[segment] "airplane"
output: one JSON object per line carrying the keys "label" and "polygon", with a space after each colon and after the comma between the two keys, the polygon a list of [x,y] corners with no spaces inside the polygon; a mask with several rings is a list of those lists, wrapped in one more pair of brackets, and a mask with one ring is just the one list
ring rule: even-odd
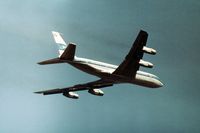
{"label": "airplane", "polygon": [[90,93],[97,96],[103,96],[104,92],[99,88],[109,87],[115,85],[113,84],[129,83],[151,88],[158,88],[163,86],[162,82],[161,82],[157,76],[147,72],[139,71],[140,66],[151,68],[153,67],[153,64],[147,61],[142,60],[144,53],[155,55],[157,51],[152,48],[146,47],[147,37],[148,39],[148,32],[141,30],[140,31],[129,52],[125,58],[119,66],[106,63],[89,59],[79,57],[75,56],[76,44],[70,43],[67,45],[62,36],[59,32],[52,31],[53,36],[55,41],[59,48],[59,57],[51,59],[40,62],[37,64],[43,65],[50,64],[63,63],[67,63],[82,71],[92,75],[94,75],[101,78],[95,81],[82,84],[78,84],[70,87],[64,88],[60,88],[54,89],[35,92],[35,93],[40,94],[47,95],[56,94],[60,94],[60,93],[69,98],[78,99],[79,95],[74,92],[79,91],[86,90]]}

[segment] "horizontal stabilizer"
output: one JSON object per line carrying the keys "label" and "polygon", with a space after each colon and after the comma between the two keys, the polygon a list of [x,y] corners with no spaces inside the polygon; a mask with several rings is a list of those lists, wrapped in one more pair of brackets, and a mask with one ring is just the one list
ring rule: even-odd
{"label": "horizontal stabilizer", "polygon": [[76,45],[71,43],[70,43],[64,51],[60,56],[60,59],[65,60],[73,60],[75,55]]}
{"label": "horizontal stabilizer", "polygon": [[51,59],[40,62],[38,62],[38,64],[43,65],[52,64],[61,63],[65,63],[65,61],[61,60],[59,59],[61,58],[53,58],[55,59]]}
{"label": "horizontal stabilizer", "polygon": [[71,61],[73,60],[75,55],[76,45],[72,43],[68,43],[70,44],[68,45],[67,46],[64,40],[59,32],[52,31],[53,36],[56,43],[59,47],[59,57],[57,58],[55,58],[43,61],[38,63],[38,64],[43,65],[49,64],[64,63],[67,61]]}

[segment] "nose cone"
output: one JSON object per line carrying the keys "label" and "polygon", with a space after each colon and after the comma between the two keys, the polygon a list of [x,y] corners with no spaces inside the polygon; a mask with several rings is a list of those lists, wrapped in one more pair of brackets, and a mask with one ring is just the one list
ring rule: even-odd
{"label": "nose cone", "polygon": [[163,82],[162,84],[161,80],[159,86],[162,87],[163,86]]}
{"label": "nose cone", "polygon": [[155,78],[152,82],[152,86],[150,87],[155,88],[159,88],[163,86],[163,84],[160,80],[156,79]]}
{"label": "nose cone", "polygon": [[157,88],[164,86],[163,85],[163,83],[162,82],[158,80],[157,83]]}

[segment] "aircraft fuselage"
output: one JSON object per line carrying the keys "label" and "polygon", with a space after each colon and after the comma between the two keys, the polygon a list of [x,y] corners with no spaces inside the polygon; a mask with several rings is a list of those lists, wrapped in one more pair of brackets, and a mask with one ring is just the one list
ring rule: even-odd
{"label": "aircraft fuselage", "polygon": [[130,83],[139,85],[152,88],[157,88],[162,86],[164,85],[160,82],[158,77],[150,73],[145,72],[141,71],[137,71],[135,75],[135,77],[131,77],[131,78],[120,75],[111,74],[117,69],[118,66],[102,62],[89,59],[77,57],[75,57],[73,61],[69,61],[65,62],[68,63],[77,68],[89,74],[91,74],[104,79],[112,81],[116,83]]}

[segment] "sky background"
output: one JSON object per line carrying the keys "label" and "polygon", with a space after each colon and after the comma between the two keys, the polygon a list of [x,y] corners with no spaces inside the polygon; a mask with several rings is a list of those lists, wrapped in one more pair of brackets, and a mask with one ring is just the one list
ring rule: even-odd
{"label": "sky background", "polygon": [[[39,0],[22,0],[18,1],[8,0],[0,0],[0,63],[0,133],[73,133],[108,133],[112,132],[119,133],[153,133],[157,132],[170,133],[200,133],[200,87],[199,83],[200,79],[199,62],[200,57],[199,53],[200,47],[200,32],[199,28],[200,20],[200,0],[194,0],[103,0],[99,1],[89,0],[51,0],[47,1]],[[41,66],[37,65],[37,62],[51,58],[57,57],[57,47],[54,42],[51,35],[52,30],[58,31],[64,34],[64,37],[67,42],[73,42],[77,44],[77,56],[98,60],[117,65],[121,62],[129,50],[140,29],[146,30],[149,34],[147,46],[154,48],[158,51],[157,56],[145,55],[143,59],[151,62],[156,66],[152,69],[140,68],[143,70],[157,75],[165,85],[161,89],[154,90],[130,84],[115,85],[115,86],[103,89],[105,95],[102,97],[96,97],[86,92],[78,92],[80,96],[79,100],[69,99],[60,95],[45,96],[33,94],[35,91],[60,87],[65,87],[80,83],[96,80],[97,78],[80,71],[67,64],[61,64]]]}

